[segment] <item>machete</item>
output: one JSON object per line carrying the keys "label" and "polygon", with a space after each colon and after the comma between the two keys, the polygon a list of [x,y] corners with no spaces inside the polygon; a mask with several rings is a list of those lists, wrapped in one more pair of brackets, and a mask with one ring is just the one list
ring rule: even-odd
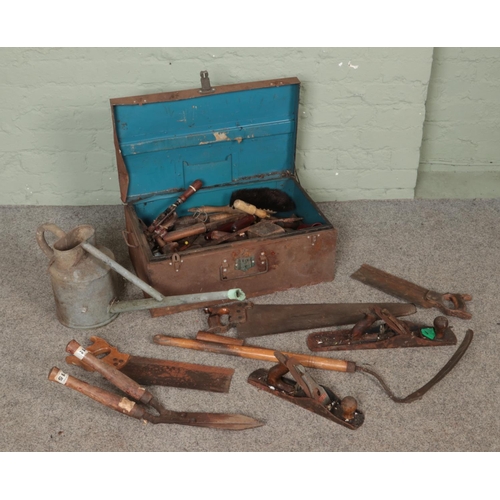
{"label": "machete", "polygon": [[[363,319],[375,305],[387,310],[395,317],[406,316],[416,313],[416,305],[409,303],[366,303],[314,304],[258,305],[250,302],[238,302],[225,305],[203,308],[208,315],[208,321],[209,327],[207,331],[213,333],[225,333],[231,328],[236,327],[238,338],[247,338],[295,331],[342,325],[354,324]],[[223,324],[222,318],[227,317],[227,323]]]}
{"label": "machete", "polygon": [[[115,367],[137,382],[142,385],[157,385],[222,393],[228,393],[234,369],[157,359],[134,356],[121,352],[105,340],[93,335],[90,339],[92,344],[85,349],[106,363]],[[89,370],[88,366],[83,364],[77,357],[71,355],[66,357],[66,364],[75,365]]]}

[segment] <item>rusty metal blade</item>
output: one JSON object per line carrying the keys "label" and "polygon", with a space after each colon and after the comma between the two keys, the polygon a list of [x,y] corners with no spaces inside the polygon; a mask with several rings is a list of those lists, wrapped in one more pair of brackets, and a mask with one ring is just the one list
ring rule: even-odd
{"label": "rusty metal blade", "polygon": [[212,392],[225,393],[229,392],[230,385],[234,369],[212,366],[196,365],[168,360],[131,356],[126,364],[121,371],[142,385],[156,385],[201,390]]}
{"label": "rusty metal blade", "polygon": [[368,265],[364,264],[350,277],[365,284],[373,287],[395,297],[412,302],[421,307],[426,308],[436,308],[446,315],[458,317],[462,319],[471,319],[472,315],[466,309],[466,302],[471,301],[473,297],[469,294],[445,293],[440,293],[433,290],[429,290],[410,282]]}
{"label": "rusty metal blade", "polygon": [[[114,367],[142,385],[157,385],[222,393],[228,393],[234,369],[215,366],[211,366],[144,357],[134,356],[122,352],[102,338],[95,336],[90,336],[91,343],[86,349],[102,361]],[[71,355],[66,358],[66,364],[74,365],[89,370],[76,356]]]}
{"label": "rusty metal blade", "polygon": [[387,294],[401,299],[406,301],[411,302],[426,308],[430,307],[426,297],[429,290],[403,279],[390,274],[366,264],[363,264],[356,272],[351,275],[351,278],[355,279],[367,285],[377,289]]}
{"label": "rusty metal blade", "polygon": [[387,310],[396,317],[411,315],[416,312],[415,304],[397,303],[350,303],[346,304],[304,304],[282,305],[255,305],[247,310],[247,321],[237,324],[237,337],[245,338],[332,326],[347,325],[356,323],[364,317],[374,305]]}
{"label": "rusty metal blade", "polygon": [[237,414],[216,413],[176,412],[172,415],[171,411],[169,414],[164,416],[161,415],[155,419],[155,423],[169,423],[192,426],[233,430],[244,430],[259,427],[265,424],[249,416]]}
{"label": "rusty metal blade", "polygon": [[384,390],[395,403],[410,403],[422,398],[424,394],[446,376],[457,364],[466,352],[472,341],[474,334],[473,330],[468,329],[461,344],[450,359],[445,365],[432,379],[419,389],[405,397],[397,397],[391,390],[379,374],[363,366],[356,366],[356,371],[366,373],[374,377],[379,383]]}

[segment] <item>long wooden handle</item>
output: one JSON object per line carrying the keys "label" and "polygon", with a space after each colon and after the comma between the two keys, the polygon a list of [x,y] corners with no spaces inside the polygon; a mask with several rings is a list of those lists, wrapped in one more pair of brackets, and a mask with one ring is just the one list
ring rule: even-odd
{"label": "long wooden handle", "polygon": [[50,372],[48,378],[51,381],[59,383],[85,395],[98,402],[114,410],[138,419],[144,418],[146,412],[145,409],[139,406],[134,402],[126,398],[91,385],[70,375],[66,374],[57,367],[53,367]]}
{"label": "long wooden handle", "polygon": [[[171,337],[163,335],[156,335],[153,339],[154,343],[160,345],[178,347],[221,354],[231,355],[239,357],[273,362],[277,363],[278,361],[274,354],[275,350],[251,346],[232,345],[200,340]],[[287,357],[292,357],[305,367],[312,368],[343,372],[354,372],[356,368],[355,362],[301,354],[283,352]]]}
{"label": "long wooden handle", "polygon": [[163,235],[161,235],[162,240],[166,243],[179,240],[185,238],[196,235],[205,233],[207,229],[206,224],[201,222],[181,229],[167,232]]}

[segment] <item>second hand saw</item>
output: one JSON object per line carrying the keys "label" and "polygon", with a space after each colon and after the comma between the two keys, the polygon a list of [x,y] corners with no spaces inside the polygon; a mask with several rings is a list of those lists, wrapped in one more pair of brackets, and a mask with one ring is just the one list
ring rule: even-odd
{"label": "second hand saw", "polygon": [[472,315],[466,311],[466,302],[473,300],[469,294],[441,293],[431,290],[422,287],[369,265],[364,264],[350,277],[390,295],[413,303],[424,308],[436,308],[446,315],[457,317],[463,319],[471,319]]}
{"label": "second hand saw", "polygon": [[[234,369],[214,366],[210,366],[135,356],[121,352],[105,340],[93,335],[90,339],[92,343],[86,350],[107,364],[113,366],[140,384],[145,385],[157,385],[181,388],[194,389],[222,393],[228,393]],[[66,364],[76,365],[89,371],[89,366],[83,364],[75,355],[70,355],[66,357]]]}
{"label": "second hand saw", "polygon": [[249,302],[239,302],[225,305],[203,308],[208,315],[208,321],[209,327],[207,331],[211,333],[226,333],[232,328],[236,328],[238,338],[242,339],[253,337],[333,326],[355,324],[366,316],[374,306],[387,310],[395,317],[406,316],[416,313],[416,305],[409,303],[378,303],[302,304],[270,305],[260,305]]}

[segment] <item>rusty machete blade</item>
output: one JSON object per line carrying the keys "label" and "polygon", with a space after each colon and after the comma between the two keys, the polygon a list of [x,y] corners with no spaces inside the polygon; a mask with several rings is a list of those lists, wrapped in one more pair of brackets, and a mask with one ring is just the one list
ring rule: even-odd
{"label": "rusty machete blade", "polygon": [[[322,304],[258,305],[247,302],[247,305],[238,304],[223,307],[222,311],[229,316],[229,323],[237,328],[237,338],[247,338],[288,332],[333,326],[353,324],[362,319],[374,305],[390,311],[395,317],[411,315],[416,312],[415,304],[395,303],[382,303],[376,304],[370,303]],[[217,307],[205,309],[211,314],[213,319],[217,312]],[[233,313],[232,307],[236,308]]]}
{"label": "rusty machete blade", "polygon": [[[142,385],[156,385],[201,390],[212,392],[225,393],[229,392],[232,377],[234,373],[234,369],[158,359],[135,356],[123,353],[100,337],[93,336],[89,339],[94,343],[85,349],[105,362],[113,366]],[[66,363],[88,369],[72,354],[66,358]]]}

